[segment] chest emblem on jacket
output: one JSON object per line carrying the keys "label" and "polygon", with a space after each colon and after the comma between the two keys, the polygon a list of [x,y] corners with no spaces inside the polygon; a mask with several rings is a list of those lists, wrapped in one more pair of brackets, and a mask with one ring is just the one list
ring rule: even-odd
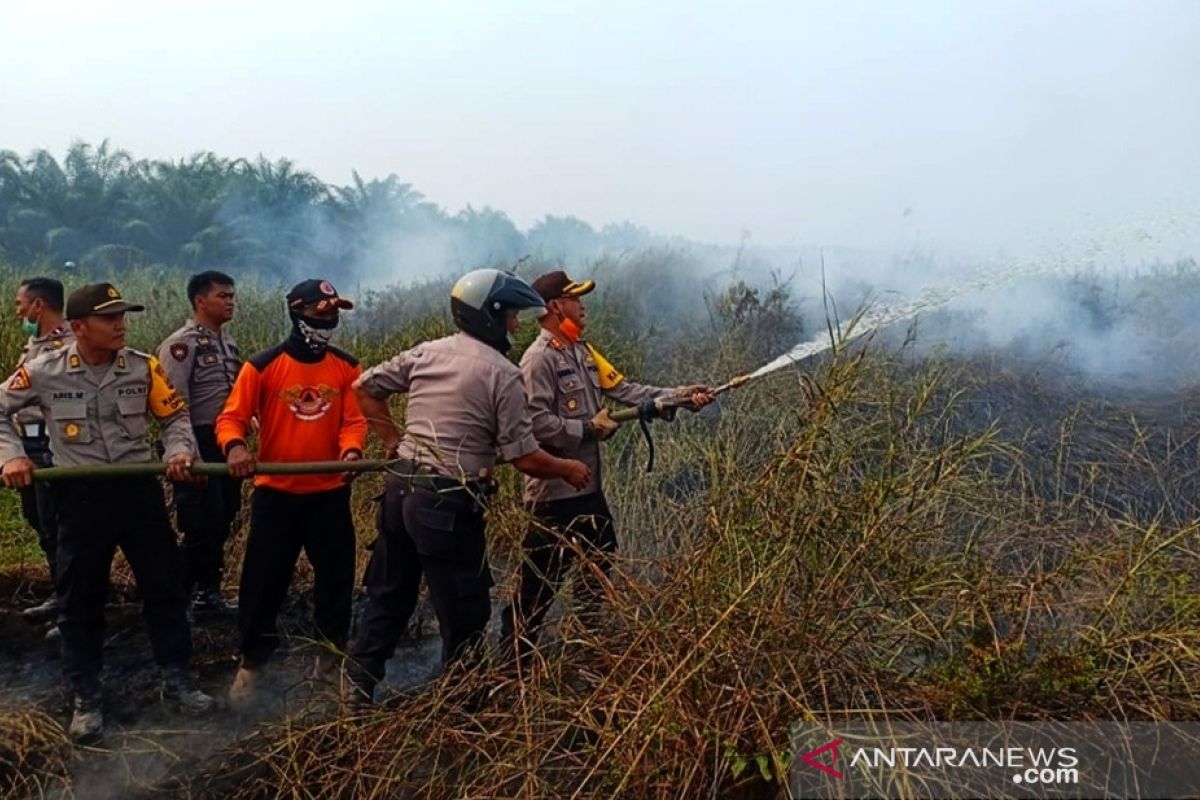
{"label": "chest emblem on jacket", "polygon": [[295,385],[281,392],[279,397],[299,420],[310,421],[320,419],[328,412],[339,393],[338,389],[324,384],[320,384],[316,386],[307,386]]}

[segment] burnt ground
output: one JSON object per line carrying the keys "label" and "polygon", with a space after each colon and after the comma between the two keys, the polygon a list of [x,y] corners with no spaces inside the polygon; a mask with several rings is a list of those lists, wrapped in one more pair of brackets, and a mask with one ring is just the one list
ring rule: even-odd
{"label": "burnt ground", "polygon": [[[177,796],[175,779],[263,726],[286,717],[336,714],[338,709],[336,688],[308,678],[317,648],[307,640],[309,609],[307,593],[293,593],[280,617],[280,629],[291,636],[272,663],[262,705],[241,718],[224,707],[225,693],[236,670],[236,626],[233,618],[200,615],[192,631],[196,652],[193,664],[201,687],[222,705],[215,714],[200,718],[187,715],[159,701],[159,671],[153,660],[138,601],[130,588],[119,584],[113,588],[106,611],[107,626],[103,673],[106,733],[102,741],[93,746],[75,748],[70,777],[73,797],[100,800],[132,796]],[[0,711],[33,708],[44,711],[64,726],[70,722],[71,699],[61,677],[58,646],[43,639],[49,623],[32,624],[20,612],[48,595],[50,587],[44,570],[0,571],[0,675],[5,676],[0,693]],[[436,667],[440,645],[435,625],[423,610],[414,626],[416,636],[403,641],[389,666],[388,681],[398,688],[424,681]]]}

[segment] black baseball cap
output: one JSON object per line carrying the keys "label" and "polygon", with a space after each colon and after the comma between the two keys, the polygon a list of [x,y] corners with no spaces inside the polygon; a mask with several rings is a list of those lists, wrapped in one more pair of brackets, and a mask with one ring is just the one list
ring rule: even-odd
{"label": "black baseball cap", "polygon": [[579,297],[592,291],[595,287],[595,282],[591,280],[576,282],[569,278],[564,271],[556,270],[541,276],[532,282],[532,288],[539,293],[546,302],[564,297]]}
{"label": "black baseball cap", "polygon": [[348,310],[354,307],[352,302],[339,296],[336,290],[330,281],[322,279],[308,279],[297,284],[289,291],[286,297],[289,308],[295,309],[314,304],[325,304]]}
{"label": "black baseball cap", "polygon": [[88,316],[113,315],[129,311],[138,312],[146,310],[144,305],[129,302],[122,298],[121,294],[113,284],[105,282],[86,285],[72,292],[67,300],[65,317],[69,320],[77,320]]}

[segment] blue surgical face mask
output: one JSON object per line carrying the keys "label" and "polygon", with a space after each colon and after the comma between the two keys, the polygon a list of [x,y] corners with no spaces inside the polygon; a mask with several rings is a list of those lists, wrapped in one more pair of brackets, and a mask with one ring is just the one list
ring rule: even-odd
{"label": "blue surgical face mask", "polygon": [[39,332],[39,326],[37,322],[23,317],[21,320],[21,331],[28,336],[37,336]]}

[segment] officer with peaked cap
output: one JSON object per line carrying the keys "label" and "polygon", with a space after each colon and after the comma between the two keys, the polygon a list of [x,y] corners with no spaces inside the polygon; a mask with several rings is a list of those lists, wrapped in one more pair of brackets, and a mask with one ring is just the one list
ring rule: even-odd
{"label": "officer with peaked cap", "polygon": [[[197,688],[189,669],[192,652],[191,632],[185,611],[179,556],[159,482],[152,477],[75,480],[52,484],[58,519],[58,560],[56,577],[64,673],[75,695],[70,735],[81,742],[97,738],[103,726],[100,679],[104,633],[104,615],[111,565],[116,548],[120,547],[134,574],[155,660],[164,669],[163,696],[193,714],[211,710],[215,701]],[[58,467],[151,462],[151,449],[146,439],[148,414],[161,422],[168,478],[178,481],[188,480],[196,448],[184,399],[171,385],[157,358],[125,347],[125,313],[145,308],[125,300],[111,283],[87,284],[69,297],[65,311],[76,341],[23,364],[0,390],[0,459],[5,485],[18,489],[32,482],[34,464],[24,453],[10,417],[22,408],[40,407]]]}
{"label": "officer with peaked cap", "polygon": [[[352,653],[362,670],[357,676],[364,699],[368,699],[414,610],[422,573],[428,584],[442,634],[442,666],[461,660],[469,664],[476,658],[490,613],[491,573],[487,562],[484,511],[497,461],[507,461],[525,474],[584,488],[592,480],[588,468],[580,461],[555,457],[540,448],[535,440],[519,369],[505,357],[520,316],[536,317],[545,311],[542,300],[523,279],[493,268],[469,272],[453,286],[450,310],[460,333],[418,345],[365,372],[356,384],[361,405],[374,431],[402,463],[388,480],[379,519],[379,532],[365,576],[368,598]],[[407,394],[406,419],[403,435],[393,420],[387,402],[390,394]]]}
{"label": "officer with peaked cap", "polygon": [[[586,326],[586,310],[582,297],[596,288],[593,281],[574,282],[562,271],[553,271],[536,279],[532,285],[547,305],[548,313],[542,317],[540,334],[522,356],[521,365],[535,436],[544,449],[563,457],[582,460],[589,468],[592,478],[585,486],[572,486],[558,479],[525,476],[524,499],[535,518],[526,535],[517,593],[502,617],[502,641],[505,647],[514,647],[524,655],[537,640],[538,629],[571,562],[575,544],[595,563],[600,574],[607,574],[612,553],[618,548],[613,519],[602,489],[600,443],[618,429],[601,402],[606,397],[626,405],[668,397],[695,411],[712,400],[711,389],[700,384],[668,389],[630,382],[600,354],[595,346],[581,337]],[[604,590],[595,570],[583,570],[575,590],[586,611],[594,614]]]}

